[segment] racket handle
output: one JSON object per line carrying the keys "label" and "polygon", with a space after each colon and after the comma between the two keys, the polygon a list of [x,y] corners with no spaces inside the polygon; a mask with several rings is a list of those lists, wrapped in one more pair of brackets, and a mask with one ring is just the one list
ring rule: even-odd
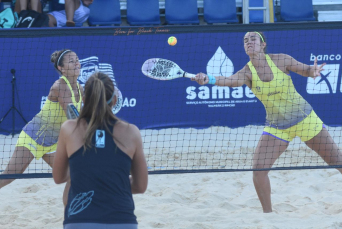
{"label": "racket handle", "polygon": [[184,71],[184,76],[182,77],[191,78],[195,78],[196,75],[194,74],[189,73],[185,72]]}

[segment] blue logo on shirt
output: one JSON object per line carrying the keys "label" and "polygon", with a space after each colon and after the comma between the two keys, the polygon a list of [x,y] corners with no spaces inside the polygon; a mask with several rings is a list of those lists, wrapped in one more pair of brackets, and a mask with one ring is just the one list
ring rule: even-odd
{"label": "blue logo on shirt", "polygon": [[70,217],[72,215],[74,215],[79,213],[89,206],[92,200],[92,196],[94,195],[94,191],[90,191],[88,192],[80,193],[74,197],[74,198],[70,204],[68,211],[68,217]]}

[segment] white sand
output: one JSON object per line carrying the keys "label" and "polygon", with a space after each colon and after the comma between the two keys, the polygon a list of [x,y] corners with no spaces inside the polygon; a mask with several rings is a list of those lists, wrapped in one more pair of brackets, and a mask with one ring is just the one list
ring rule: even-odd
{"label": "white sand", "polygon": [[[263,213],[252,182],[252,172],[216,173],[150,175],[148,190],[144,195],[135,195],[136,213],[140,229],[159,228],[223,229],[232,228],[342,228],[342,175],[335,169],[319,170],[271,171],[270,176],[272,188],[272,199],[274,212],[269,214]],[[156,131],[142,131],[146,156],[149,166],[152,170],[156,169],[191,168],[250,168],[253,151],[262,132],[262,127],[250,127],[234,129],[219,127],[214,127],[205,130],[185,129],[172,129]],[[0,190],[0,228],[62,228],[63,215],[62,194],[65,185],[55,185],[52,179],[25,179],[16,181]],[[277,166],[325,165],[322,160],[296,138],[291,144],[288,150],[277,162]],[[1,170],[8,161],[17,139],[2,136],[0,142],[3,157],[0,156]],[[31,163],[29,172],[52,172],[40,159]],[[337,143],[342,147],[341,128],[328,128]]]}

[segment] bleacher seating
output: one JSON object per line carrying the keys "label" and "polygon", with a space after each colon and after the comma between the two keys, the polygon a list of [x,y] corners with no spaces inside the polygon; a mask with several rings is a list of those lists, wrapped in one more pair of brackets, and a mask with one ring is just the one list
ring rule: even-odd
{"label": "bleacher seating", "polygon": [[203,8],[204,12],[204,20],[208,23],[236,23],[238,22],[237,15],[236,4],[236,0],[204,0],[204,4]]}
{"label": "bleacher seating", "polygon": [[281,2],[280,11],[281,17],[284,21],[288,22],[295,21],[316,21],[316,18],[314,17],[313,10],[313,5],[312,0],[284,0]]}
{"label": "bleacher seating", "polygon": [[157,0],[127,0],[127,20],[130,25],[158,25],[162,22],[160,20],[159,7],[159,1]]}
{"label": "bleacher seating", "polygon": [[166,0],[165,3],[165,19],[168,24],[199,24],[199,23],[197,1],[198,0]]}
{"label": "bleacher seating", "polygon": [[317,12],[318,14],[317,20],[321,22],[342,21],[342,10],[336,10],[332,11],[319,11]]}
{"label": "bleacher seating", "polygon": [[90,26],[94,26],[98,25],[102,26],[119,25],[121,24],[121,17],[120,4],[119,0],[96,0],[89,6],[90,10],[90,14],[88,19],[88,23]]}
{"label": "bleacher seating", "polygon": [[[242,0],[95,0],[93,4],[88,7],[91,9],[88,24],[91,26],[100,25],[133,26],[140,25],[144,26],[155,25],[168,24],[196,24],[229,23],[237,23],[242,21],[241,14]],[[342,0],[336,0],[333,2],[330,0],[272,0],[275,5],[274,10],[274,21],[282,21],[286,22],[299,21],[335,21],[342,21]],[[52,11],[65,10],[64,4],[60,4],[58,0],[48,0],[48,4],[44,9],[45,13]],[[249,10],[249,21],[252,23],[262,23],[264,11],[260,10]],[[0,3],[0,10],[9,7],[15,8],[11,0],[2,0]],[[263,0],[249,0],[250,7],[259,7],[263,5]],[[81,24],[76,24],[76,26],[84,26]],[[314,15],[318,15],[316,20]]]}

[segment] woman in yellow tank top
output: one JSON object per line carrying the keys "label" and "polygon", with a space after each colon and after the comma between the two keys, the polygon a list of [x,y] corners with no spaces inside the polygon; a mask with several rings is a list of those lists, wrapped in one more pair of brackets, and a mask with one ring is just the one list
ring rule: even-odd
{"label": "woman in yellow tank top", "polygon": [[[218,86],[238,87],[246,85],[252,90],[255,95],[264,105],[267,113],[266,120],[266,126],[256,148],[253,158],[253,169],[260,169],[271,168],[274,163],[287,148],[290,142],[294,137],[299,136],[306,145],[320,155],[328,165],[342,165],[342,154],[320,119],[315,113],[310,105],[294,88],[289,72],[291,71],[306,77],[310,77],[314,78],[319,77],[324,65],[317,66],[317,58],[312,66],[306,65],[285,54],[265,54],[266,44],[265,36],[260,32],[248,32],[244,37],[244,49],[250,60],[241,70],[229,77],[219,76],[209,76],[203,73],[197,74],[195,79],[200,85],[209,84],[214,84]],[[253,180],[256,191],[265,213],[272,212],[270,181],[268,175],[268,171],[253,171]],[[342,174],[342,169],[338,169]]]}
{"label": "woman in yellow tank top", "polygon": [[[25,126],[20,134],[13,154],[5,170],[2,174],[16,174],[23,173],[33,159],[34,158],[39,159],[41,158],[52,167],[60,129],[63,122],[67,120],[66,112],[68,103],[73,103],[80,111],[82,100],[82,96],[83,90],[82,86],[77,83],[77,79],[80,73],[80,64],[76,53],[68,49],[63,49],[65,50],[55,51],[51,56],[51,61],[54,65],[55,69],[62,75],[52,86],[47,99],[41,111]],[[14,179],[0,179],[0,189],[12,182]]]}

